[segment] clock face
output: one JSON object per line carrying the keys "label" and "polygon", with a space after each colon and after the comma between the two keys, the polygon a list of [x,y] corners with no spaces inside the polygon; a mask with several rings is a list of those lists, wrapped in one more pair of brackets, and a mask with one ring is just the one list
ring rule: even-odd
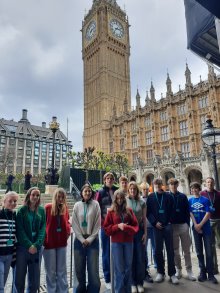
{"label": "clock face", "polygon": [[111,19],[110,24],[109,22],[110,28],[114,36],[120,39],[122,39],[124,35],[124,29],[122,25],[119,21],[115,19]]}
{"label": "clock face", "polygon": [[96,23],[93,19],[89,24],[86,30],[85,34],[85,38],[89,41],[93,38],[96,32]]}

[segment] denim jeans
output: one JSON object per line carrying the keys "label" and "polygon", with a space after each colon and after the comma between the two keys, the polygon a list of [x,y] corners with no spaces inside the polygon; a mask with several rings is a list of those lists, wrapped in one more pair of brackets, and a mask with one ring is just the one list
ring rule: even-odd
{"label": "denim jeans", "polygon": [[[211,239],[212,241],[211,235],[202,234],[198,233],[193,227],[193,232],[195,243],[195,245],[197,256],[199,263],[199,267],[201,272],[204,273],[208,273],[209,276],[213,276],[213,259],[212,248],[212,244]],[[205,264],[204,253],[203,249],[203,245],[204,245],[206,258],[206,266]]]}
{"label": "denim jeans", "polygon": [[153,230],[153,227],[149,227],[147,228],[147,232],[146,249],[146,270],[149,266],[148,249],[149,239],[151,242],[151,250],[153,255],[154,265],[155,269],[157,267],[155,255],[155,242]]}
{"label": "denim jeans", "polygon": [[163,275],[165,274],[165,263],[163,253],[164,242],[165,243],[166,250],[167,254],[168,272],[169,277],[170,276],[175,275],[176,271],[174,261],[173,237],[173,236],[171,223],[167,225],[162,229],[161,230],[154,227],[155,247],[155,254],[157,266],[157,272]]}
{"label": "denim jeans", "polygon": [[132,285],[143,285],[143,281],[145,277],[145,261],[144,261],[146,257],[145,251],[146,247],[147,246],[143,245],[142,238],[144,234],[144,230],[143,229],[139,229],[138,233],[135,234],[133,244],[133,252],[132,271]]}
{"label": "denim jeans", "polygon": [[68,291],[67,272],[66,257],[67,247],[59,247],[61,248],[51,249],[44,249],[43,253],[45,266],[46,276],[47,292],[50,293],[63,293],[61,292],[67,293]]}
{"label": "denim jeans", "polygon": [[131,291],[131,282],[132,262],[133,248],[133,244],[132,242],[122,243],[117,243],[113,242],[112,245],[112,255],[114,259],[114,276],[115,280],[114,281],[114,285],[115,293],[130,293]]}
{"label": "denim jeans", "polygon": [[106,235],[104,230],[105,229],[101,228],[100,233],[101,238],[102,254],[102,263],[104,278],[106,283],[110,283],[111,282],[110,269],[110,237]]}
{"label": "denim jeans", "polygon": [[[77,238],[75,238],[74,243],[74,263],[76,275],[78,283],[76,290],[77,293],[98,293],[100,290],[99,266],[99,239],[97,238],[89,245],[85,247],[82,244]],[[88,277],[88,283],[86,287],[86,267],[87,265]]]}
{"label": "denim jeans", "polygon": [[23,293],[25,288],[25,279],[27,271],[27,267],[28,269],[28,287],[27,292],[30,293],[35,293],[38,291],[40,283],[40,272],[41,256],[41,252],[39,251],[35,254],[30,254],[27,249],[21,246],[17,246],[16,259],[16,271],[15,282],[16,292],[19,293]]}
{"label": "denim jeans", "polygon": [[0,293],[4,293],[4,287],[7,280],[8,274],[9,272],[12,259],[12,254],[8,255],[0,255]]}

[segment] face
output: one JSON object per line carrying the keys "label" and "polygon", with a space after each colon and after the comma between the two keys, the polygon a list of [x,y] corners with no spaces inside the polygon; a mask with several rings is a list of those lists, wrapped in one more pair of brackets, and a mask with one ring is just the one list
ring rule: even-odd
{"label": "face", "polygon": [[213,180],[209,178],[206,180],[206,186],[208,190],[208,191],[212,191],[214,188],[214,180]]}
{"label": "face", "polygon": [[87,187],[85,187],[82,192],[82,196],[85,202],[89,201],[89,199],[90,199],[92,195],[92,191],[91,188]]}
{"label": "face", "polygon": [[193,187],[192,189],[191,187],[191,194],[197,196],[199,195],[200,191],[200,189],[198,188]]}
{"label": "face", "polygon": [[92,39],[96,32],[96,23],[95,21],[91,21],[88,27],[87,27],[85,36],[88,41],[90,41]]}
{"label": "face", "polygon": [[145,187],[143,189],[142,187],[142,192],[143,196],[147,196],[149,191],[149,189]]}
{"label": "face", "polygon": [[124,197],[120,195],[117,195],[117,196],[116,200],[118,205],[121,206],[122,205],[124,201]]}
{"label": "face", "polygon": [[162,189],[162,184],[155,184],[154,186],[154,190],[157,191],[163,190]]}
{"label": "face", "polygon": [[112,176],[110,175],[106,177],[104,182],[106,186],[111,188],[113,186],[114,180]]}
{"label": "face", "polygon": [[38,190],[32,190],[30,196],[30,202],[32,206],[33,204],[33,206],[37,204],[40,198],[40,191]]}
{"label": "face", "polygon": [[7,196],[5,200],[4,201],[4,208],[9,210],[13,210],[17,205],[17,203],[18,197],[13,195],[14,196]]}
{"label": "face", "polygon": [[128,191],[130,196],[133,198],[136,196],[137,192],[137,187],[133,185],[131,185]]}
{"label": "face", "polygon": [[177,192],[178,184],[169,184],[169,189],[172,193],[176,193]]}
{"label": "face", "polygon": [[115,36],[120,39],[124,36],[124,29],[121,23],[115,19],[112,19],[110,22],[110,28],[114,36]]}
{"label": "face", "polygon": [[120,188],[125,191],[127,192],[128,186],[128,182],[126,181],[121,181],[120,184]]}
{"label": "face", "polygon": [[64,201],[65,197],[63,193],[59,193],[57,197],[57,204],[59,205],[63,205],[64,203]]}

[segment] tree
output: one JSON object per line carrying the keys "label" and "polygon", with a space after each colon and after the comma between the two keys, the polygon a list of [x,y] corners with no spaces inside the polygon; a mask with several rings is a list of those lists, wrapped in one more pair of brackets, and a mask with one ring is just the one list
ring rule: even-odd
{"label": "tree", "polygon": [[2,171],[0,171],[0,185],[5,185],[7,178],[7,174]]}
{"label": "tree", "polygon": [[21,183],[23,183],[24,177],[25,176],[21,173],[17,173],[15,176],[15,181],[18,185],[19,189],[19,195],[21,192]]}

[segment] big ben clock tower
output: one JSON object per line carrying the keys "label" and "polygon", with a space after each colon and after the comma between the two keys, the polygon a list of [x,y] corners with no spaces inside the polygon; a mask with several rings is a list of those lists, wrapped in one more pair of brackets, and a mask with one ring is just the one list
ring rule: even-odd
{"label": "big ben clock tower", "polygon": [[130,89],[130,75],[129,58],[130,54],[129,33],[129,23],[126,15],[117,4],[116,0],[93,0],[93,4],[91,9],[85,17],[82,26],[82,53],[84,65],[84,133],[83,138],[84,144],[84,148],[90,146],[108,153],[110,152],[109,145],[109,122],[113,115],[113,106],[118,115],[120,115],[126,99],[129,110],[131,104]]}

